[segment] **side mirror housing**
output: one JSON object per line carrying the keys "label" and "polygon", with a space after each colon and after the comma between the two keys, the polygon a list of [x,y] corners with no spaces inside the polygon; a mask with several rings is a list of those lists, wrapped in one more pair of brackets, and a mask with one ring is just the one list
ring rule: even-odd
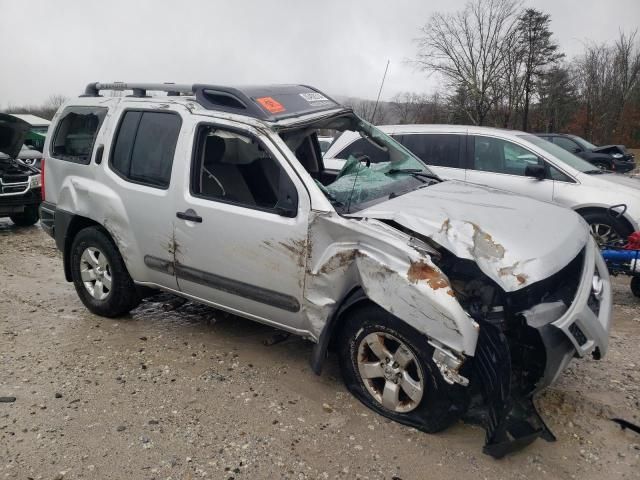
{"label": "side mirror housing", "polygon": [[527,165],[525,169],[525,176],[534,178],[538,180],[544,180],[546,177],[546,168],[542,165],[537,164],[533,165]]}
{"label": "side mirror housing", "polygon": [[573,149],[573,153],[578,153],[582,152],[582,149],[580,147],[576,147]]}

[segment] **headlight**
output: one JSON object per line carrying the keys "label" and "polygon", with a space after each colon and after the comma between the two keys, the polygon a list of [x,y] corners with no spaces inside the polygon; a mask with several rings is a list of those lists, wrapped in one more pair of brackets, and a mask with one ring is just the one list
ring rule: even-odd
{"label": "headlight", "polygon": [[41,187],[41,175],[40,174],[36,175],[30,176],[30,180],[29,183],[31,188],[36,188]]}
{"label": "headlight", "polygon": [[614,153],[616,154],[612,154],[612,157],[615,159],[619,159],[623,158],[623,155],[619,153]]}

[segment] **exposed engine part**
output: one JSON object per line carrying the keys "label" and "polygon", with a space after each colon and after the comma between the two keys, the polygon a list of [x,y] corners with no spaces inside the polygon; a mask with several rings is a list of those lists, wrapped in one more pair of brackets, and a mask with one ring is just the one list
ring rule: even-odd
{"label": "exposed engine part", "polygon": [[459,371],[465,361],[434,342],[428,342],[434,347],[433,360],[436,365],[439,369],[445,381],[450,384],[454,384],[455,383],[464,386],[468,386],[469,380],[460,374]]}

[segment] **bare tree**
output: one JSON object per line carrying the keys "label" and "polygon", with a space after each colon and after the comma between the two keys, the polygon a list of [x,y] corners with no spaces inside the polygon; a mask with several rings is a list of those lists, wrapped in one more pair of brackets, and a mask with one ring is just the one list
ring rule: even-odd
{"label": "bare tree", "polygon": [[505,69],[505,49],[511,43],[510,38],[517,33],[516,13],[517,3],[512,0],[474,0],[466,5],[463,10],[452,14],[434,13],[421,30],[421,36],[418,40],[418,52],[416,64],[425,71],[438,73],[443,77],[448,87],[465,97],[466,101],[460,104],[470,121],[475,124],[482,125],[490,111],[502,96],[502,79]]}

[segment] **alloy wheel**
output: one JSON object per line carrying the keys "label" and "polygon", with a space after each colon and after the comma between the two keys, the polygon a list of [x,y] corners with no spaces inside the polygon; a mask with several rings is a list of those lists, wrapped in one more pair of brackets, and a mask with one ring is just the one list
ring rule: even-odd
{"label": "alloy wheel", "polygon": [[408,346],[394,336],[385,332],[374,332],[365,336],[361,341],[358,347],[357,358],[358,371],[369,394],[386,409],[399,413],[406,413],[411,411],[419,405],[424,393],[425,386],[424,377],[418,359]]}
{"label": "alloy wheel", "polygon": [[110,293],[112,286],[112,277],[111,268],[104,254],[98,248],[92,247],[88,247],[83,252],[80,259],[80,272],[83,284],[91,296],[97,300],[104,300]]}

